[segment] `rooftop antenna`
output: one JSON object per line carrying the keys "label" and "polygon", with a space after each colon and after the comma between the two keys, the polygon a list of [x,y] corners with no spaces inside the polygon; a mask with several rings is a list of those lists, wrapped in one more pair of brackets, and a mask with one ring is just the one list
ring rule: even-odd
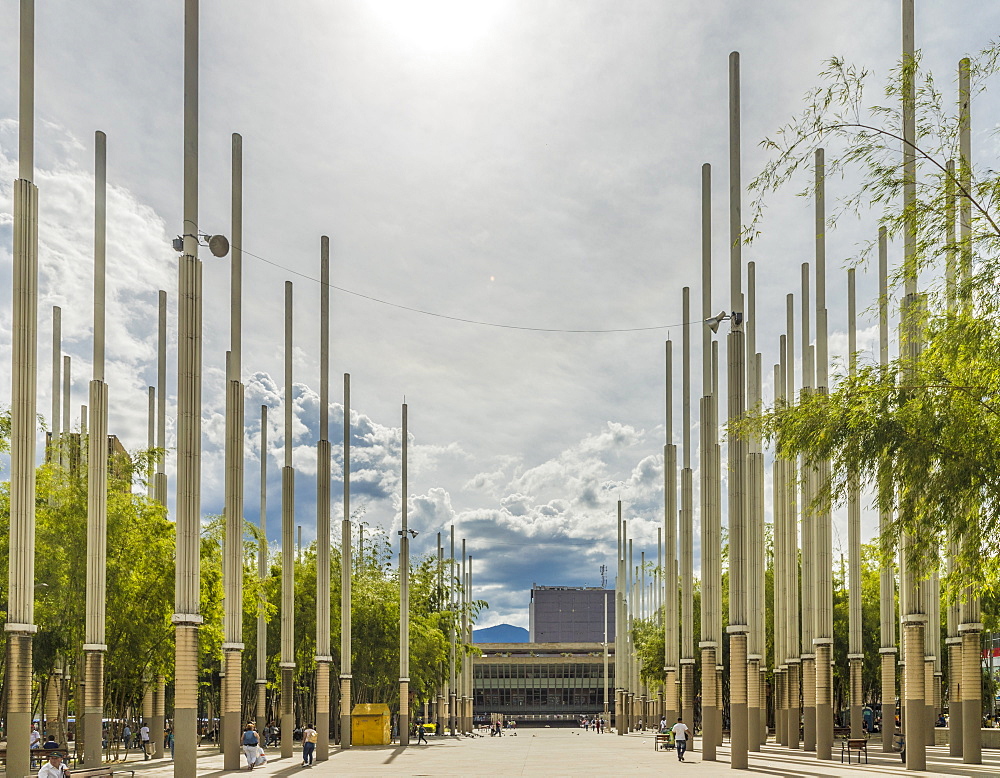
{"label": "rooftop antenna", "polygon": [[601,581],[601,589],[606,588],[607,578],[607,566],[602,564],[600,567]]}

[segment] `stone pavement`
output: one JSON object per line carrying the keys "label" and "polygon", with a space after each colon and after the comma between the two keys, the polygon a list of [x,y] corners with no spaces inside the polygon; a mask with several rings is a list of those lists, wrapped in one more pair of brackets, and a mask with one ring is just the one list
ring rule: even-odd
{"label": "stone pavement", "polygon": [[[679,763],[674,752],[654,751],[652,734],[602,735],[576,729],[520,729],[517,736],[431,739],[430,745],[411,746],[357,747],[345,751],[333,750],[330,760],[308,769],[301,767],[298,749],[293,759],[285,760],[275,757],[266,766],[253,770],[253,776],[375,776],[452,776],[501,778],[505,776],[539,776],[543,778],[592,775],[631,776],[690,773],[700,776],[730,776],[728,743],[718,749],[719,762],[702,762],[699,750],[689,752],[684,763]],[[812,755],[771,746],[750,756],[750,773],[790,778],[944,774],[981,777],[1000,776],[1000,751],[984,750],[984,766],[965,766],[947,756],[947,747],[929,748],[928,764],[934,772],[906,773],[897,755],[884,755],[872,749],[869,764],[847,766],[839,762],[839,745],[835,745],[833,762],[820,763]],[[137,778],[173,778],[173,765],[170,761],[130,762],[125,766],[136,769]],[[222,758],[215,749],[202,748],[198,778],[238,774],[222,770]]]}

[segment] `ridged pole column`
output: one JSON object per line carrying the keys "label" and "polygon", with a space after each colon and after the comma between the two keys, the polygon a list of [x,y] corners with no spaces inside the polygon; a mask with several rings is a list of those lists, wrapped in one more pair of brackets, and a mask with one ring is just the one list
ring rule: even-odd
{"label": "ridged pole column", "polygon": [[[683,589],[684,584],[677,574],[677,458],[676,447],[673,443],[673,377],[672,342],[668,339],[665,344],[665,434],[664,457],[664,523],[666,542],[666,550],[664,564],[665,577],[664,624],[665,650],[664,654],[665,684],[665,713],[668,723],[675,721],[682,708],[683,693],[678,697],[678,680],[683,687],[684,671],[677,672],[681,661],[678,631],[678,583]],[[693,687],[693,671],[690,680]]]}
{"label": "ridged pole column", "polygon": [[[785,615],[787,636],[788,664],[788,706],[789,748],[796,750],[802,747],[802,734],[804,713],[801,694],[804,683],[801,649],[802,614],[801,603],[798,519],[798,471],[796,457],[784,460],[783,468],[785,489],[785,531],[787,611]],[[794,295],[789,293],[786,297],[786,326],[785,347],[782,356],[784,362],[785,390],[784,394],[786,404],[793,404],[797,397],[795,385],[795,322]]]}
{"label": "ridged pole column", "polygon": [[743,311],[742,274],[742,250],[740,151],[740,55],[732,51],[729,62],[730,218],[729,222],[731,319],[727,341],[729,426],[728,440],[729,476],[729,519],[730,557],[729,572],[730,588],[728,632],[730,636],[729,661],[731,749],[731,769],[748,769],[748,631],[746,579],[746,441],[733,427],[745,414],[745,344],[742,323],[735,314]]}
{"label": "ridged pole column", "polygon": [[[981,666],[981,634],[982,630],[980,601],[973,587],[967,587],[962,595],[960,622],[958,629],[961,637],[962,677],[963,764],[982,764],[982,731],[979,725],[982,719]],[[962,192],[971,193],[973,184],[971,149],[971,63],[967,57],[959,62],[959,184]],[[968,194],[959,196],[960,245],[958,275],[960,286],[963,290],[971,272],[973,254],[972,247],[972,202]],[[972,308],[968,294],[964,293],[960,300],[963,312]],[[975,548],[976,539],[964,538],[963,542]]]}
{"label": "ridged pole column", "polygon": [[[788,747],[789,743],[788,730],[788,660],[787,643],[788,638],[786,621],[783,617],[789,607],[786,577],[786,515],[784,462],[775,451],[772,463],[772,489],[774,556],[773,579],[774,600],[773,613],[773,652],[775,688],[775,743]],[[785,335],[779,338],[779,363],[774,366],[774,401],[776,407],[782,407],[785,401],[784,355],[785,347]]]}
{"label": "ridged pole column", "polygon": [[232,136],[231,231],[231,342],[228,364],[226,403],[225,488],[225,522],[223,580],[225,592],[223,650],[225,675],[222,684],[222,748],[224,756],[224,769],[231,770],[239,769],[241,761],[240,735],[242,728],[243,580],[244,426],[244,389],[242,379],[242,137],[234,132]]}
{"label": "ridged pole column", "polygon": [[341,749],[351,748],[352,743],[351,691],[352,669],[351,642],[351,602],[352,564],[350,509],[350,437],[351,427],[350,394],[350,374],[344,373],[343,413],[343,511],[341,541],[341,634],[340,657],[341,662],[340,685],[340,711]]}
{"label": "ridged pole column", "polygon": [[[801,682],[803,705],[803,750],[816,751],[816,673],[814,637],[816,620],[815,603],[815,584],[816,580],[814,539],[815,535],[815,517],[812,506],[815,470],[800,457],[801,489],[800,509],[801,523],[802,595],[801,600],[802,611],[801,632]],[[801,264],[801,348],[802,382],[801,394],[804,401],[812,392],[814,375],[811,342],[811,328],[809,263]]]}
{"label": "ridged pole column", "polygon": [[399,658],[399,746],[409,746],[409,579],[408,488],[408,428],[407,405],[403,402],[402,409],[401,449],[401,519],[399,568],[400,582]]}
{"label": "ridged pole column", "polygon": [[[712,316],[711,226],[711,166],[705,162],[702,166],[701,195],[702,342],[702,396],[699,407],[700,535],[701,571],[701,632],[699,646],[701,657],[701,706],[703,759],[713,762],[716,758],[716,707],[718,703],[715,682],[716,653],[721,642],[720,613],[714,605],[721,575],[719,556],[721,521],[714,498],[714,473],[718,431],[714,423],[712,354],[713,350],[712,331],[706,321]],[[694,729],[694,718],[687,725]]]}
{"label": "ridged pole column", "polygon": [[177,477],[175,505],[176,519],[175,633],[174,730],[174,774],[180,778],[197,775],[198,655],[198,629],[204,618],[200,615],[201,447],[202,295],[202,267],[198,255],[198,108],[199,0],[185,0],[184,25],[184,165],[183,253],[180,259],[178,306]]}
{"label": "ridged pole column", "polygon": [[52,306],[52,376],[50,434],[50,455],[55,463],[61,463],[60,431],[61,423],[61,308],[57,306]]}
{"label": "ridged pole column", "polygon": [[[469,653],[465,662],[466,717],[466,732],[473,733],[473,675],[474,653]],[[466,592],[465,625],[465,640],[467,645],[472,645],[472,620],[471,616],[472,588],[472,578],[473,558],[471,554],[467,556],[467,568],[465,588]]]}
{"label": "ridged pole column", "polygon": [[[446,660],[441,662],[439,670],[440,681],[438,689],[438,699],[436,725],[437,723],[436,734],[440,735],[445,734],[448,720],[448,705],[449,689],[448,666]],[[444,552],[441,532],[437,532],[437,598],[439,610],[445,607],[444,564]]]}
{"label": "ridged pole column", "polygon": [[449,705],[449,730],[452,736],[456,736],[457,718],[457,645],[457,605],[455,597],[455,538],[454,525],[450,525],[450,534],[449,580],[448,591],[448,605],[452,616],[449,634],[450,639],[449,654]]}
{"label": "ridged pole column", "polygon": [[329,439],[329,334],[330,324],[329,237],[321,236],[320,309],[320,381],[319,438],[317,445],[317,516],[316,647],[316,671],[315,726],[317,730],[316,761],[329,760],[330,735],[330,665],[333,659],[331,651],[331,601],[330,597],[331,555],[331,445]]}
{"label": "ridged pole column", "polygon": [[84,674],[86,679],[84,711],[84,767],[100,767],[103,759],[102,739],[104,671],[104,656],[106,649],[107,491],[107,428],[108,386],[104,383],[105,367],[106,189],[106,136],[99,130],[95,135],[95,215],[93,325],[93,375],[89,389],[89,403],[92,414],[88,447],[86,631],[84,648]]}
{"label": "ridged pole column", "polygon": [[[758,435],[749,435],[747,443],[746,520],[747,610],[750,630],[748,634],[748,749],[759,752],[762,743],[766,741],[766,720],[767,706],[766,693],[762,686],[763,675],[766,671],[765,654],[766,647],[764,613],[764,467],[761,441]],[[754,408],[759,404],[761,396],[760,357],[756,350],[756,297],[755,262],[748,262],[747,269],[746,324],[747,383],[747,407]]]}
{"label": "ridged pole column", "polygon": [[[695,661],[694,632],[693,507],[693,472],[691,466],[691,364],[690,288],[685,286],[682,291],[682,316],[684,324],[682,330],[682,430],[681,504],[679,517],[680,539],[680,577],[682,590],[681,605],[681,634],[682,718],[691,730],[691,740],[688,745],[693,749],[695,685],[694,681]],[[668,720],[668,726],[672,726],[672,720]]]}
{"label": "ridged pole column", "polygon": [[[259,581],[263,581],[267,575],[268,551],[266,536],[267,494],[267,469],[268,447],[267,439],[268,409],[267,405],[261,405],[260,438],[259,448],[260,454],[260,472],[259,525],[260,537],[258,545],[257,572]],[[258,726],[268,726],[266,694],[267,676],[267,622],[265,614],[266,597],[262,590],[258,601],[256,655],[256,715]]]}
{"label": "ridged pole column", "polygon": [[[848,552],[849,574],[848,588],[849,606],[849,636],[848,657],[850,672],[850,725],[852,738],[864,737],[863,722],[862,675],[864,659],[862,633],[861,574],[861,532],[860,485],[857,470],[849,472],[848,497]],[[856,375],[857,361],[857,333],[855,269],[848,269],[848,339],[849,375],[852,379]]]}
{"label": "ridged pole column", "polygon": [[626,649],[627,620],[625,616],[625,593],[626,587],[624,549],[625,544],[624,523],[622,516],[622,502],[617,500],[617,535],[615,605],[615,657],[616,693],[615,727],[618,735],[623,736],[628,730],[626,711],[627,664]]}
{"label": "ridged pole column", "polygon": [[[913,376],[920,349],[920,311],[922,306],[917,287],[916,161],[914,145],[916,141],[915,96],[914,0],[902,0],[902,95],[904,251],[903,272],[905,297],[902,302],[900,333],[901,353],[906,363],[904,380]],[[905,533],[902,542],[901,599],[903,618],[905,677],[905,728],[908,771],[926,770],[925,630],[927,621],[926,597],[913,552],[913,538],[911,533]]]}
{"label": "ridged pole column", "polygon": [[293,393],[292,370],[293,338],[293,287],[291,282],[285,281],[284,314],[285,321],[284,346],[284,432],[283,441],[284,463],[282,470],[282,515],[281,536],[282,562],[280,660],[281,681],[280,696],[280,723],[281,757],[287,759],[293,755],[294,703],[295,688],[294,683],[295,668],[294,631],[295,527],[294,501],[295,473],[292,454],[293,450]]}
{"label": "ridged pole column", "polygon": [[8,553],[8,607],[5,628],[7,635],[7,690],[6,731],[23,735],[8,738],[6,769],[11,776],[23,776],[29,773],[30,752],[27,734],[31,730],[32,710],[32,643],[37,627],[33,622],[34,601],[36,421],[38,258],[38,191],[33,182],[34,68],[34,0],[20,0],[19,95],[19,177],[14,183],[12,343],[10,459],[10,527]]}
{"label": "ridged pole column", "polygon": [[[816,673],[816,741],[817,759],[832,760],[833,738],[833,582],[832,576],[833,556],[832,521],[829,505],[824,501],[815,513],[814,554],[815,589],[814,594]],[[816,286],[815,290],[816,336],[815,358],[816,392],[822,396],[828,393],[828,335],[826,301],[826,263],[825,164],[823,148],[815,152],[815,260]],[[814,471],[816,491],[824,487],[830,476],[829,462],[825,460],[819,462]]]}
{"label": "ridged pole column", "polygon": [[[460,587],[460,600],[461,606],[460,631],[462,643],[466,644],[468,601],[467,578],[467,564],[466,539],[462,537],[461,544]],[[470,729],[467,725],[466,719],[467,709],[467,697],[466,674],[468,663],[468,655],[463,652],[460,676],[460,692],[459,699],[460,721],[460,730],[463,735],[469,733]]]}
{"label": "ridged pole column", "polygon": [[[153,494],[154,499],[162,505],[165,511],[167,507],[167,479],[165,471],[166,438],[167,351],[167,294],[165,290],[158,290],[158,298],[157,373],[156,446],[158,450]],[[152,720],[149,724],[153,750],[152,757],[158,759],[164,757],[164,736],[166,712],[166,678],[160,674],[156,679],[153,704],[154,712]]]}
{"label": "ridged pole column", "polygon": [[[895,709],[897,696],[896,679],[896,662],[898,651],[896,640],[895,593],[895,570],[891,561],[894,549],[889,538],[880,538],[884,555],[880,565],[880,694],[882,702],[882,753],[889,753],[893,751],[896,732]],[[885,228],[880,228],[878,241],[879,323],[879,363],[882,370],[888,369],[889,359],[888,277],[887,234]],[[879,533],[888,526],[891,516],[887,511],[879,511]],[[887,704],[891,710],[886,709]]]}

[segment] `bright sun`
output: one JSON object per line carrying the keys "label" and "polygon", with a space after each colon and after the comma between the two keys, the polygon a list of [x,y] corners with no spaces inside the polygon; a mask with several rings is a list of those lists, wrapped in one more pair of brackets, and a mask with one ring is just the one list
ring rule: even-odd
{"label": "bright sun", "polygon": [[427,50],[440,51],[464,49],[476,44],[491,28],[507,3],[502,0],[367,0],[364,4],[380,21],[397,36],[411,45]]}

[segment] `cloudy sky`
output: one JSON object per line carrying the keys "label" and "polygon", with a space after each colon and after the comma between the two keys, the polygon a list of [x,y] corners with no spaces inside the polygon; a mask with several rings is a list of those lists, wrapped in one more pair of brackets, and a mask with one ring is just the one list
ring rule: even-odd
{"label": "cloudy sky", "polygon": [[[230,134],[244,138],[245,378],[247,389],[247,516],[257,518],[260,405],[271,406],[268,533],[278,537],[282,450],[282,283],[295,282],[294,430],[298,522],[309,540],[314,534],[318,387],[319,236],[330,235],[332,250],[332,441],[342,439],[341,375],[352,375],[352,507],[366,506],[365,521],[393,532],[400,518],[400,404],[408,401],[412,458],[408,499],[418,554],[432,550],[437,532],[454,525],[475,558],[476,594],[491,602],[481,624],[526,623],[530,585],[600,585],[602,564],[614,565],[615,500],[622,499],[639,549],[653,556],[662,515],[665,338],[680,352],[682,286],[700,300],[699,188],[702,162],[714,165],[715,309],[727,308],[727,58],[732,49],[742,52],[744,182],[767,161],[757,143],[792,117],[830,55],[872,68],[880,85],[899,53],[899,1],[642,2],[341,0],[337,2],[221,0],[203,3],[201,14],[201,228],[208,233],[230,232]],[[72,357],[75,425],[90,375],[94,130],[108,133],[110,429],[132,449],[145,445],[146,387],[155,380],[156,290],[167,289],[172,309],[168,414],[174,403],[176,259],[169,242],[180,230],[182,153],[182,3],[52,2],[37,6],[36,182],[40,187],[39,412],[49,415],[51,305],[63,306],[64,352]],[[799,263],[812,257],[811,205],[789,193],[770,198],[762,236],[743,256],[758,262],[758,340],[769,376],[788,292],[797,292]],[[205,256],[204,512],[218,513],[222,503],[223,367],[229,340],[229,262]],[[989,2],[918,3],[917,41],[950,101],[958,58],[983,48],[1000,27],[1000,8]],[[16,176],[17,2],[0,8],[0,277],[10,290],[12,181]],[[828,244],[831,353],[845,352],[845,265],[873,226],[862,222],[834,231]],[[0,295],[0,375],[10,375],[10,293]],[[986,163],[997,155],[985,107],[976,116],[975,156]],[[859,308],[874,300],[873,273],[859,276]],[[334,516],[339,517],[342,471],[340,450],[335,452]],[[869,315],[858,342],[867,348],[876,334]],[[699,354],[695,351],[694,396],[701,396]],[[617,333],[539,332],[655,328]],[[9,403],[10,382],[0,382],[0,402]],[[835,546],[847,537],[839,518]]]}

